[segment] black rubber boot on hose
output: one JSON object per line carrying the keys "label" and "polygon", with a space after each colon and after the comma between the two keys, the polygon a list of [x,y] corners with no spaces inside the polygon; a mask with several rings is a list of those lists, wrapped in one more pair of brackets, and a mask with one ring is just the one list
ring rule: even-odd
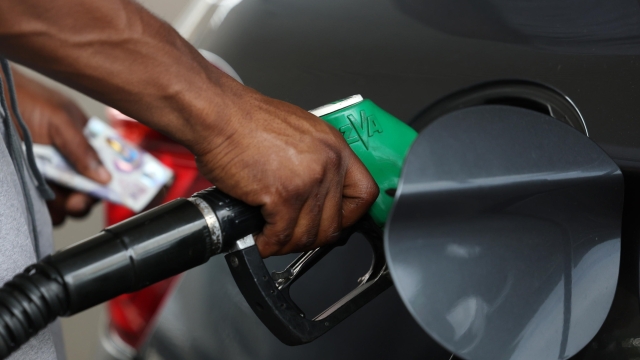
{"label": "black rubber boot on hose", "polygon": [[8,356],[18,348],[59,316],[67,312],[68,302],[62,281],[54,270],[45,264],[37,264],[29,267],[22,273],[17,275],[0,289],[0,359]]}

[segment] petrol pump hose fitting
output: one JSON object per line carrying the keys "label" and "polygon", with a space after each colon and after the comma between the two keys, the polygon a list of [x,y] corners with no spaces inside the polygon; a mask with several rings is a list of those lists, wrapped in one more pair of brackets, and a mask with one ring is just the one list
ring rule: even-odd
{"label": "petrol pump hose fitting", "polygon": [[133,292],[207,262],[210,257],[230,250],[238,240],[261,230],[264,222],[258,207],[248,206],[213,187],[195,194],[189,199],[178,199],[140,214],[106,229],[96,235],[43,259],[27,268],[0,288],[0,358],[4,359],[59,316],[69,316],[126,293]]}

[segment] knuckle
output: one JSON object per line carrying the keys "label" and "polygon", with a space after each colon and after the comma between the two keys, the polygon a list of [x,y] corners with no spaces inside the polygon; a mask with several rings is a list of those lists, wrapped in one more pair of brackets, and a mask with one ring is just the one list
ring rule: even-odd
{"label": "knuckle", "polygon": [[290,181],[282,190],[281,198],[286,199],[287,202],[300,205],[304,201],[321,185],[325,177],[322,171],[318,171],[317,169],[310,169],[304,173],[304,175]]}
{"label": "knuckle", "polygon": [[315,234],[307,233],[300,237],[299,239],[295,240],[295,249],[298,251],[302,251],[308,249],[312,247],[316,241],[317,238]]}
{"label": "knuckle", "polygon": [[295,181],[291,181],[291,182],[280,184],[278,186],[263,190],[258,194],[256,202],[262,205],[262,209],[261,211],[265,219],[275,222],[284,216],[288,218],[287,213],[290,213],[298,207],[297,205],[300,194],[300,190]]}
{"label": "knuckle", "polygon": [[314,188],[322,184],[326,177],[327,172],[327,168],[323,163],[317,162],[310,166],[305,173],[304,179],[301,181],[301,185],[305,187],[305,189],[309,189]]}
{"label": "knuckle", "polygon": [[301,249],[302,250],[307,250],[313,248],[315,243],[316,243],[317,237],[315,236],[310,236],[303,238],[301,242],[300,241]]}
{"label": "knuckle", "polygon": [[365,193],[365,200],[369,206],[370,205],[374,203],[377,198],[379,194],[379,188],[377,184],[373,181],[372,181],[370,185],[366,188]]}
{"label": "knuckle", "polygon": [[326,165],[330,170],[334,170],[340,168],[342,164],[342,153],[338,150],[334,148],[328,150],[325,158],[326,164]]}
{"label": "knuckle", "polygon": [[301,207],[305,199],[308,192],[308,187],[304,184],[298,181],[291,183],[284,188],[280,190],[276,196],[274,196],[272,201],[276,202],[280,204],[284,204],[288,207],[293,209],[297,209]]}
{"label": "knuckle", "polygon": [[291,182],[288,193],[293,196],[299,197],[305,195],[309,190],[309,184],[313,181],[309,179],[313,176],[308,172],[304,178],[299,178]]}
{"label": "knuckle", "polygon": [[265,237],[266,241],[279,248],[283,247],[285,245],[289,242],[291,238],[291,234],[289,231],[285,230],[280,230],[282,231],[272,232],[274,233],[265,234]]}

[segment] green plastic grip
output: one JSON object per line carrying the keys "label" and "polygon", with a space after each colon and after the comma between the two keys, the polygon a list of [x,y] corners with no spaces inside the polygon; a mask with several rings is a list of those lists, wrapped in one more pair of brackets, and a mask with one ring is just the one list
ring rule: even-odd
{"label": "green plastic grip", "polygon": [[339,130],[356,154],[367,168],[380,188],[380,193],[369,212],[378,226],[383,226],[391,208],[404,161],[410,147],[418,135],[417,132],[400,120],[380,108],[368,98],[358,103],[320,117]]}

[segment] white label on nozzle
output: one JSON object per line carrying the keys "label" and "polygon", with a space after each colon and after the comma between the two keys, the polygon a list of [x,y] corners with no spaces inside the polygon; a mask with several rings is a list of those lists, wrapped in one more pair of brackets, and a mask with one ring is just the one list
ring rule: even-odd
{"label": "white label on nozzle", "polygon": [[363,101],[363,97],[360,95],[354,95],[349,97],[330,104],[325,105],[309,111],[309,112],[318,117],[320,117],[334,112]]}

